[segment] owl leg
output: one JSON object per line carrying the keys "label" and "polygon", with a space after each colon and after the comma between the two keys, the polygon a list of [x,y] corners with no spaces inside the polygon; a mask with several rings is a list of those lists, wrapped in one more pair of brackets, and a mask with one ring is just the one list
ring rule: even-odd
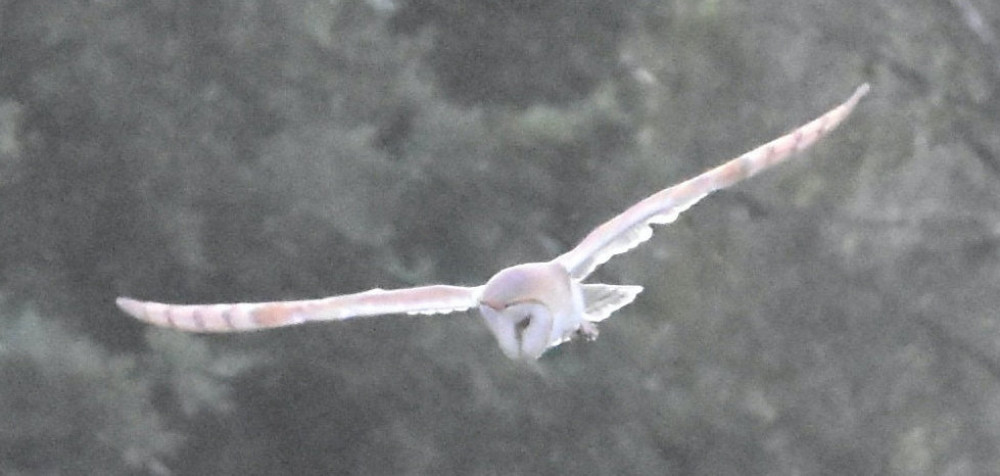
{"label": "owl leg", "polygon": [[575,337],[583,339],[587,341],[591,341],[596,340],[599,334],[599,331],[596,323],[588,321],[583,321],[580,326],[575,333]]}

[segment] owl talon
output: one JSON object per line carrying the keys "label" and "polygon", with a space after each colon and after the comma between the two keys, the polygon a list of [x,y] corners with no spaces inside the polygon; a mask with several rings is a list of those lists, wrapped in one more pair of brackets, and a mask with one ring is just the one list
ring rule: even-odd
{"label": "owl talon", "polygon": [[596,340],[599,334],[598,328],[596,324],[588,321],[583,321],[576,332],[576,337],[581,338],[587,341],[592,341]]}

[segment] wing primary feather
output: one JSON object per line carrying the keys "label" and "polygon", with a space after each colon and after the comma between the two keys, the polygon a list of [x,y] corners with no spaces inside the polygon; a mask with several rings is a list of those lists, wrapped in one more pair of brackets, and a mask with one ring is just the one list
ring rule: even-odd
{"label": "wing primary feather", "polygon": [[358,317],[393,314],[441,314],[463,311],[477,305],[481,288],[439,285],[405,289],[391,290],[375,289],[363,292],[313,300],[248,303],[178,305],[141,301],[124,297],[117,298],[116,303],[120,309],[138,319],[155,325],[193,332],[235,332],[264,329],[291,325],[318,320],[340,320]]}
{"label": "wing primary feather", "polygon": [[737,183],[785,160],[796,152],[806,149],[835,128],[846,118],[869,89],[868,83],[859,86],[848,100],[815,119],[786,134],[702,174],[656,193],[634,205],[619,215],[599,226],[590,233],[573,249],[554,259],[568,270],[574,279],[583,279],[612,257],[630,250],[650,238],[652,234],[651,224],[671,224],[678,216],[710,193]]}

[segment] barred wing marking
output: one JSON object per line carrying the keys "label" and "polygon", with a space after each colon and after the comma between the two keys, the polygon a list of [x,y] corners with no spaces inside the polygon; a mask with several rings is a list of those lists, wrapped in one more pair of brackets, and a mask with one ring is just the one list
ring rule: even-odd
{"label": "barred wing marking", "polygon": [[612,257],[630,250],[652,237],[652,224],[670,224],[683,212],[712,192],[730,186],[786,159],[796,152],[806,149],[835,128],[849,115],[859,101],[869,90],[869,84],[863,84],[845,102],[810,122],[781,137],[775,139],[724,164],[686,181],[651,195],[590,232],[575,248],[554,260],[566,268],[574,279],[583,279]]}
{"label": "barred wing marking", "polygon": [[212,304],[200,305],[178,305],[140,301],[124,297],[118,298],[116,302],[119,308],[136,318],[160,326],[195,332],[230,332],[263,329],[298,324],[309,321],[340,320],[358,317],[393,314],[442,314],[461,311],[477,306],[481,287],[465,287],[441,285],[434,285],[407,289],[389,290],[375,289],[364,292],[312,300],[253,303]]}

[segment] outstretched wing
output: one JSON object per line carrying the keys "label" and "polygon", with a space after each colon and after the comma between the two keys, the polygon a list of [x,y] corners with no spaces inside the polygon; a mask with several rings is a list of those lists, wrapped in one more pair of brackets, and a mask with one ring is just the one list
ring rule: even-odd
{"label": "outstretched wing", "polygon": [[670,224],[684,211],[712,192],[732,185],[782,161],[797,152],[809,147],[833,129],[847,117],[859,101],[870,90],[867,83],[857,89],[847,101],[810,122],[785,135],[763,145],[707,172],[654,194],[632,206],[624,212],[593,230],[573,249],[553,260],[564,266],[575,279],[583,279],[599,266],[615,255],[626,252],[650,238],[652,234],[651,224]]}
{"label": "outstretched wing", "polygon": [[359,293],[312,300],[198,305],[177,305],[140,301],[124,297],[118,298],[116,302],[119,308],[138,319],[160,326],[195,332],[232,332],[262,329],[323,320],[340,320],[358,317],[391,314],[441,314],[462,311],[477,306],[481,287],[464,287],[440,285],[433,285],[406,289],[390,290],[375,289]]}

